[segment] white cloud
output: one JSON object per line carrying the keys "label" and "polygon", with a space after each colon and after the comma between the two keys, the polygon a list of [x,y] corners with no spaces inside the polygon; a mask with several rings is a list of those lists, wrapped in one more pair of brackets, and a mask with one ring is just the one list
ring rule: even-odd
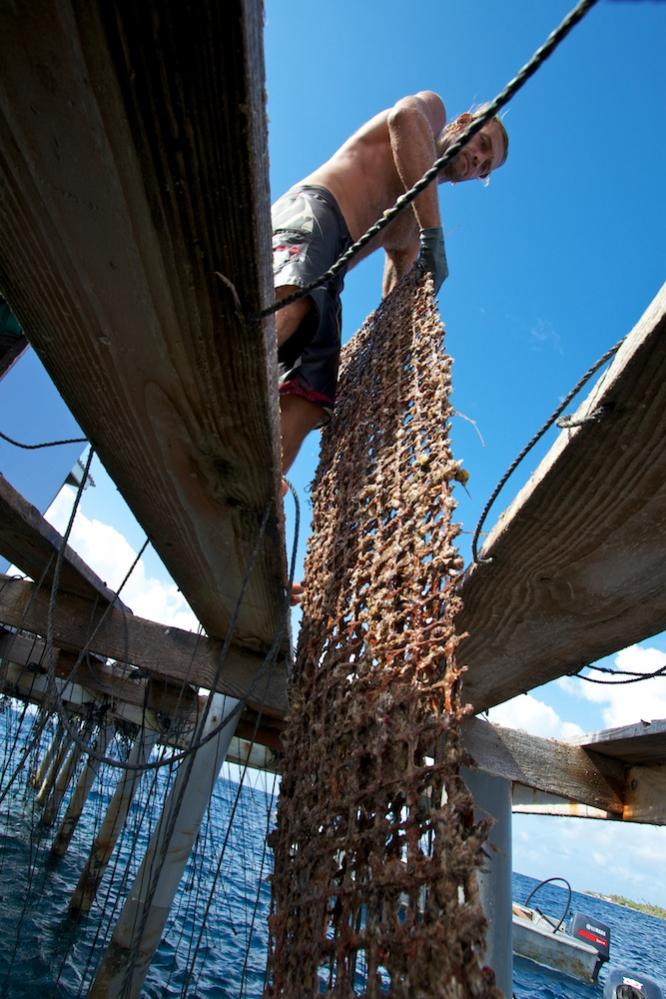
{"label": "white cloud", "polygon": [[[591,677],[611,681],[602,685],[568,677],[561,678],[558,682],[560,689],[573,696],[599,705],[605,728],[611,728],[638,723],[641,719],[648,721],[666,718],[666,676],[628,684],[619,684],[605,674],[592,672]],[[654,647],[645,648],[635,645],[622,650],[614,657],[613,668],[644,674],[652,672],[666,663],[666,653]]]}
{"label": "white cloud", "polygon": [[555,738],[564,739],[578,735],[583,734],[583,730],[576,724],[562,720],[553,708],[530,694],[521,695],[490,709],[488,716],[489,720],[498,725],[521,730],[546,738]]}
{"label": "white cloud", "polygon": [[666,888],[662,879],[654,873],[662,870],[666,859],[666,828],[636,824],[575,818],[557,818],[533,815],[513,815],[513,866],[515,870],[539,879],[557,875],[567,878],[575,890],[590,890],[606,894],[618,894],[637,901],[644,901],[666,906]]}
{"label": "white cloud", "polygon": [[[86,516],[79,508],[68,543],[111,589],[117,589],[133,562],[137,553],[122,534],[112,526]],[[196,618],[178,589],[165,572],[163,579],[148,575],[143,561],[139,561],[121,594],[121,599],[139,616],[180,628],[195,630],[199,626]],[[74,499],[74,492],[68,488],[61,491],[46,514],[46,519],[61,532],[65,530],[71,511]]]}

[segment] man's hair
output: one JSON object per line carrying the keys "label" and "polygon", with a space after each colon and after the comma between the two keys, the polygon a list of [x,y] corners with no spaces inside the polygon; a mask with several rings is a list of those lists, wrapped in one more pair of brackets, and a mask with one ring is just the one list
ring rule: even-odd
{"label": "man's hair", "polygon": [[[478,119],[488,108],[490,104],[486,103],[479,106],[472,111],[464,112],[456,117],[455,119],[445,126],[444,132],[455,133],[462,132],[474,119]],[[488,120],[487,124],[493,121],[497,123],[504,141],[504,153],[498,167],[504,164],[508,156],[509,144],[509,137],[506,129],[501,119],[497,116],[493,116]]]}

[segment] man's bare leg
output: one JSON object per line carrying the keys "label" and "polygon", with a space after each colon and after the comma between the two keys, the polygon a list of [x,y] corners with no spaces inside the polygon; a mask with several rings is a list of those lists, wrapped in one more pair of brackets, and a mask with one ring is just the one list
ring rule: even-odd
{"label": "man's bare leg", "polygon": [[304,439],[309,432],[322,424],[325,415],[321,407],[300,396],[292,394],[281,394],[280,399],[282,446],[282,467],[285,474],[291,466],[301,446]]}
{"label": "man's bare leg", "polygon": [[[276,331],[278,348],[282,346],[299,327],[312,308],[312,302],[309,295],[292,303],[276,313]],[[276,300],[280,301],[292,293],[299,290],[296,286],[284,286],[276,289]]]}
{"label": "man's bare leg", "polygon": [[[280,400],[282,448],[282,469],[285,474],[293,462],[307,433],[322,422],[322,412],[319,407],[300,397],[292,395],[281,395]],[[296,331],[306,318],[312,307],[312,302],[308,296],[287,306],[276,314],[276,332],[278,348],[282,346]],[[293,606],[300,604],[304,590],[303,584],[293,582],[289,603]],[[294,286],[285,286],[276,290],[276,299],[280,300],[298,289]],[[283,479],[283,497],[287,492],[287,482]]]}

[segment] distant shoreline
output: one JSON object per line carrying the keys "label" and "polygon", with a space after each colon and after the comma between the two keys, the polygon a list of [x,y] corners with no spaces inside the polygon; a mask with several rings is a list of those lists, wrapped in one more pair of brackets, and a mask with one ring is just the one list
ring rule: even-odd
{"label": "distant shoreline", "polygon": [[652,916],[666,920],[666,909],[659,906],[643,902],[639,902],[617,895],[608,895],[590,890],[586,890],[584,894],[601,899],[608,902],[636,910]]}

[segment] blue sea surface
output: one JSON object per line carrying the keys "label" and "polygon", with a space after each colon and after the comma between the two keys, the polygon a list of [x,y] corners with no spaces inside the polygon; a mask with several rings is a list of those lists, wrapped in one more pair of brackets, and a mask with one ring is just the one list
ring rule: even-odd
{"label": "blue sea surface", "polygon": [[[128,830],[111,863],[92,912],[75,922],[68,915],[68,904],[119,773],[103,767],[67,854],[59,862],[49,862],[48,851],[54,831],[40,830],[34,790],[18,780],[0,806],[0,995],[21,999],[70,999],[86,995],[123,900],[157,818],[170,778],[168,768],[144,777],[145,787],[135,800],[128,821]],[[266,849],[266,834],[275,817],[270,775],[248,772],[252,787],[221,778],[183,878],[164,936],[148,973],[142,995],[148,998],[184,996],[194,999],[258,999],[263,992],[270,900],[270,851]],[[575,892],[571,907],[604,921],[612,928],[611,965],[651,975],[666,992],[666,921]],[[514,965],[514,991],[517,999],[601,999],[605,969],[597,986],[586,985],[516,957]],[[10,772],[24,740],[13,708],[0,713],[0,746],[5,745],[4,775]],[[559,885],[547,885],[540,894],[538,904],[547,914],[560,914],[567,894]],[[514,875],[514,899],[522,902],[536,882],[518,874]]]}

